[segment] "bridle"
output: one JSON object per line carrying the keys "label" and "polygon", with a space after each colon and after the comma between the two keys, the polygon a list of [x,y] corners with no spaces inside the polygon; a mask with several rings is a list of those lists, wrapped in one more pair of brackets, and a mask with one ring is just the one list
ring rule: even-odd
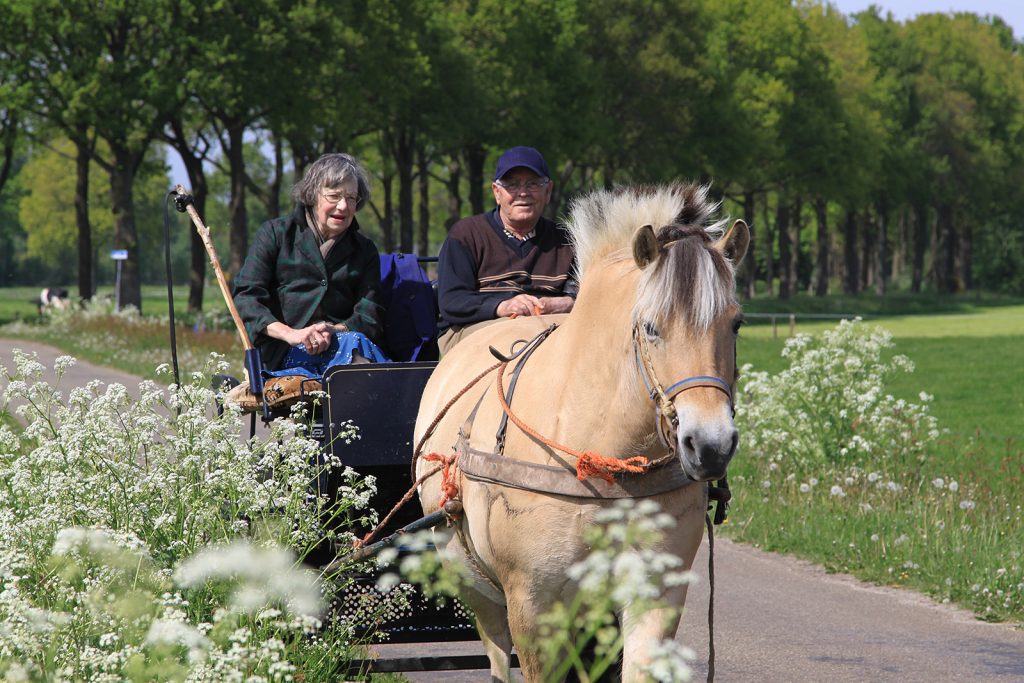
{"label": "bridle", "polygon": [[669,450],[669,456],[674,456],[676,452],[676,434],[679,424],[678,414],[672,401],[676,395],[693,388],[706,387],[720,390],[728,397],[733,416],[735,416],[734,392],[731,384],[722,378],[708,375],[691,376],[671,384],[668,389],[664,389],[656,374],[650,355],[650,348],[640,324],[636,323],[633,328],[633,348],[635,361],[649,396],[655,404],[655,430],[661,442]]}

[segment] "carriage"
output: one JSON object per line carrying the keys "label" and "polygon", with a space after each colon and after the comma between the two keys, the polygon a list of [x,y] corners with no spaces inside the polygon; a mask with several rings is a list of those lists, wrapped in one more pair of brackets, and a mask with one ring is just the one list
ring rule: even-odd
{"label": "carriage", "polygon": [[[435,292],[422,267],[438,259],[404,254],[382,254],[382,270],[389,297],[403,299],[403,305],[390,308],[420,321],[417,331],[391,332],[390,351],[401,360],[384,364],[341,365],[330,368],[319,382],[300,381],[292,384],[292,395],[278,401],[268,400],[269,408],[250,406],[250,436],[255,433],[258,418],[267,421],[288,417],[293,402],[307,402],[312,420],[309,433],[322,444],[325,456],[332,456],[361,475],[376,479],[376,491],[369,503],[381,518],[394,509],[394,516],[374,532],[377,547],[389,544],[389,539],[423,525],[420,506],[416,500],[397,506],[412,485],[410,461],[415,420],[423,389],[437,364]],[[382,570],[356,575],[336,604],[342,618],[357,612],[379,614],[379,622],[357,626],[356,638],[367,639],[376,636],[389,644],[464,642],[478,640],[471,612],[458,600],[434,601],[424,597],[410,585],[403,586],[407,601],[395,608],[375,587]],[[352,662],[348,673],[352,677],[376,673],[487,668],[487,657],[482,654],[444,654],[366,659]],[[351,445],[338,437],[350,425],[358,426],[360,439]],[[316,552],[312,562],[326,566],[335,555],[332,548],[329,553]],[[217,376],[216,385],[238,386],[236,378]],[[409,278],[411,260],[422,276]],[[337,484],[331,479],[321,484],[330,492]],[[321,390],[325,398],[314,401],[310,395]],[[394,278],[399,269],[407,273],[405,280]],[[428,329],[422,324],[425,314],[431,323]]]}
{"label": "carriage", "polygon": [[[381,481],[374,505],[380,512],[415,483],[426,517],[412,525],[434,527],[438,544],[468,570],[469,582],[459,592],[473,611],[494,680],[507,680],[517,650],[526,680],[541,680],[548,662],[530,645],[546,607],[573,596],[579,588],[569,569],[591,553],[583,535],[617,499],[648,499],[675,522],[675,530],[656,541],[655,548],[688,570],[703,537],[708,504],[739,442],[735,425],[736,335],[743,318],[735,296],[734,270],[749,246],[749,232],[743,221],[712,223],[715,207],[706,186],[676,185],[593,194],[576,203],[569,224],[577,251],[580,291],[572,314],[521,318],[477,331],[437,363],[418,361],[331,368],[322,380],[328,397],[319,419],[324,448],[333,448],[335,431],[348,420],[361,427],[360,448],[334,452],[342,462]],[[657,607],[625,603],[617,614],[622,626],[622,678],[637,681],[657,655],[647,645],[673,639],[686,596],[685,582],[662,586]],[[404,616],[394,621],[393,640],[434,641],[471,634],[467,612],[456,608],[444,624],[434,614],[412,627]],[[445,501],[458,503],[453,530],[444,530]],[[393,530],[417,515],[410,506],[388,522]]]}

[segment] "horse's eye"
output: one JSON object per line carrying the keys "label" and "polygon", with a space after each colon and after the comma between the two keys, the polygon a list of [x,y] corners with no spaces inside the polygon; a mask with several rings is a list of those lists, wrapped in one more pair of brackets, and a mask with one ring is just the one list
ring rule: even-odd
{"label": "horse's eye", "polygon": [[737,318],[733,323],[733,331],[735,335],[738,335],[741,327],[745,324],[745,320],[742,318]]}
{"label": "horse's eye", "polygon": [[644,321],[643,326],[644,332],[648,339],[652,341],[659,337],[659,333],[657,329],[654,324],[648,321]]}

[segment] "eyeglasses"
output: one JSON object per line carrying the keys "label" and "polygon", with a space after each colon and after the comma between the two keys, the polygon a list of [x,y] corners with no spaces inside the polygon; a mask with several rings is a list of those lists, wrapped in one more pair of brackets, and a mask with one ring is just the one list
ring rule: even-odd
{"label": "eyeglasses", "polygon": [[496,183],[507,191],[512,194],[516,194],[524,190],[530,193],[536,192],[547,186],[551,180],[545,178],[540,178],[524,182],[497,180]]}
{"label": "eyeglasses", "polygon": [[330,205],[337,205],[344,198],[349,206],[357,206],[361,199],[359,195],[348,195],[341,192],[324,192],[320,194]]}

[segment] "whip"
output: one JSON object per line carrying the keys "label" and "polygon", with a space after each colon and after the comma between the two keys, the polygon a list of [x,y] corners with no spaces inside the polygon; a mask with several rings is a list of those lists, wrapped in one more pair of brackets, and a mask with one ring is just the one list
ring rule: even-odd
{"label": "whip", "polygon": [[192,197],[180,183],[173,191],[177,212],[188,213],[206,249],[226,305],[235,325],[245,352],[245,367],[248,378],[250,392],[258,397],[263,394],[262,363],[259,351],[252,343],[235,305],[208,229],[203,222],[196,209]]}

